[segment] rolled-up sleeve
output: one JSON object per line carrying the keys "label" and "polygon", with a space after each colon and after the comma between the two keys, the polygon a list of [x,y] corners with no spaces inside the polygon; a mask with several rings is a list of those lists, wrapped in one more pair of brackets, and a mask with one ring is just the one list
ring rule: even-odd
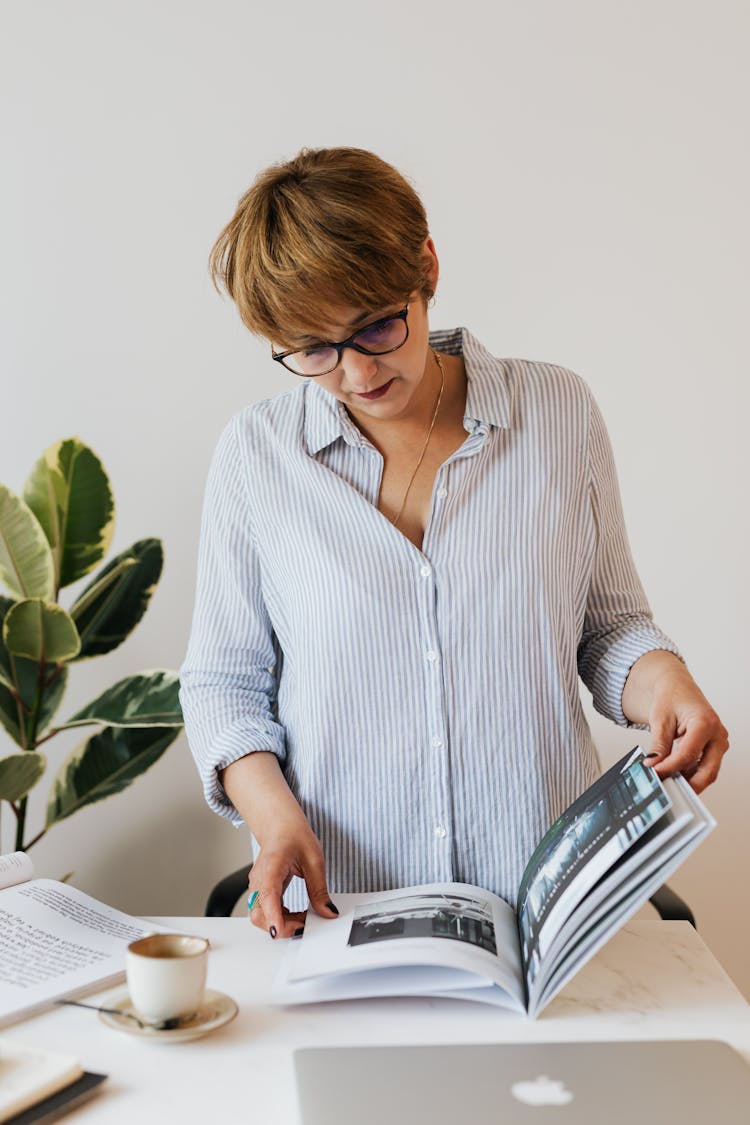
{"label": "rolled-up sleeve", "polygon": [[578,649],[578,668],[580,676],[591,692],[595,709],[619,725],[645,729],[645,724],[630,723],[622,711],[622,694],[631,667],[643,654],[657,649],[669,651],[683,659],[671,639],[655,624],[634,564],[625,528],[612,449],[600,411],[589,393],[590,417],[588,449],[589,495],[595,538],[595,550],[582,634]]}
{"label": "rolled-up sleeve", "polygon": [[206,488],[199,546],[195,606],[188,650],[180,671],[180,698],[189,745],[202,778],[205,797],[210,807],[236,825],[243,823],[220,783],[218,771],[251,752],[272,751],[283,763],[285,755],[284,731],[275,718],[277,645],[262,595],[260,570],[252,527],[247,474],[238,439],[239,416],[228,425],[220,439],[211,464]]}

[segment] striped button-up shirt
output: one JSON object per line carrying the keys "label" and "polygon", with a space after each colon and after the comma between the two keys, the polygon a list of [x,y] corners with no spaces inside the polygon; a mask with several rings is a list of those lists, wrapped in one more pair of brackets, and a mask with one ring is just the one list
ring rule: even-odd
{"label": "striped button-up shirt", "polygon": [[[524,865],[545,830],[600,771],[579,695],[580,675],[600,712],[625,726],[620,697],[631,665],[647,650],[676,648],[654,624],[627,543],[611,450],[600,413],[585,383],[573,372],[550,363],[494,358],[467,330],[432,332],[429,342],[440,352],[464,356],[467,378],[464,443],[438,469],[421,551],[376,509],[384,460],[337,401],[312,380],[237,414],[220,438],[208,479],[200,543],[196,604],[189,649],[181,671],[181,697],[187,732],[209,805],[238,825],[242,820],[222,789],[217,771],[252,751],[273,751],[323,848],[330,891],[371,891],[435,881],[466,881],[514,902]],[[304,887],[295,879],[284,900],[294,909],[305,905]]]}

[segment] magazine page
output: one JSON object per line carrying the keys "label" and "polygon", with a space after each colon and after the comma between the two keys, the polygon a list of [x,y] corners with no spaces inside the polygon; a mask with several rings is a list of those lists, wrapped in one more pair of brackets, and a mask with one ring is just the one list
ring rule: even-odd
{"label": "magazine page", "polygon": [[19,851],[0,856],[0,890],[7,888],[32,879],[34,875],[33,862],[27,854]]}
{"label": "magazine page", "polygon": [[546,834],[529,861],[520,884],[517,910],[521,957],[525,979],[531,979],[536,973],[540,962],[567,918],[608,869],[638,841],[669,809],[670,801],[656,772],[644,764],[644,751],[637,747],[606,772],[567,809]]}
{"label": "magazine page", "polygon": [[520,1003],[524,1003],[524,987],[520,969],[515,914],[511,906],[493,894],[463,883],[425,885],[369,894],[336,894],[336,901],[340,917],[331,921],[308,912],[304,934],[290,958],[288,981],[303,982],[395,967],[445,969],[493,982]]}
{"label": "magazine page", "polygon": [[666,855],[654,857],[647,865],[646,869],[633,875],[631,881],[620,889],[621,898],[600,909],[586,924],[587,928],[572,948],[566,950],[547,981],[529,998],[529,1014],[534,1016],[546,1006],[566,984],[598,951],[648,900],[682,864],[715,826],[714,818],[702,807],[700,816],[693,822],[683,827],[667,846]]}
{"label": "magazine page", "polygon": [[76,889],[54,880],[36,879],[0,891],[0,1025],[19,1015],[29,1013],[59,997],[98,984],[102,986],[124,973],[126,948],[129,942],[164,928],[139,920],[105,905]]}
{"label": "magazine page", "polygon": [[434,995],[441,989],[470,989],[472,994],[493,989],[491,981],[463,971],[425,965],[396,966],[371,970],[364,970],[301,980],[292,979],[301,942],[294,940],[287,943],[268,1001],[275,1004],[301,1004],[346,999],[371,998],[381,996],[405,996]]}
{"label": "magazine page", "polygon": [[556,967],[558,961],[569,953],[571,944],[579,940],[585,931],[613,909],[622,898],[681,849],[694,833],[701,830],[702,821],[696,821],[692,808],[673,779],[666,779],[664,784],[673,806],[599,881],[567,919],[558,932],[535,974],[531,972],[527,982],[530,993],[535,989],[541,989]]}

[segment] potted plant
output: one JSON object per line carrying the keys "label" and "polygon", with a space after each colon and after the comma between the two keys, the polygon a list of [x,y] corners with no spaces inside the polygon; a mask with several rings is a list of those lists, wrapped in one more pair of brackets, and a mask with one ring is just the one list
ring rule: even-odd
{"label": "potted plant", "polygon": [[[146,671],[122,679],[63,722],[53,722],[63,698],[71,665],[110,652],[122,643],[142,618],[161,573],[164,558],[160,539],[142,539],[106,563],[65,610],[59,603],[59,592],[93,571],[110,548],[114,526],[114,501],[107,473],[97,455],[76,437],[51,445],[34,465],[20,497],[0,483],[0,578],[11,596],[0,595],[0,722],[20,750],[0,757],[0,811],[10,807],[15,818],[15,849],[28,851],[54,824],[84,807],[123,790],[157,760],[178,735],[183,725],[176,672],[161,669]],[[29,795],[47,771],[46,744],[64,729],[92,726],[98,728],[60,764],[49,790],[44,826],[29,839],[26,822]]]}

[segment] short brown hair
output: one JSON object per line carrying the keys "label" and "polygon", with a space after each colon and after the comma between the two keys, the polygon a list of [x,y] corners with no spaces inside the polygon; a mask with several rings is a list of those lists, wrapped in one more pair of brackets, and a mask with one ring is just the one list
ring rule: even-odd
{"label": "short brown hair", "polygon": [[261,172],[239,202],[235,214],[216,241],[210,256],[210,271],[216,286],[222,285],[237,304],[241,318],[250,331],[285,347],[302,337],[318,335],[341,304],[374,311],[403,300],[418,290],[426,299],[432,295],[423,246],[429,233],[425,210],[415,190],[396,169],[372,153],[358,148],[340,148],[304,149],[290,161],[276,164]]}

